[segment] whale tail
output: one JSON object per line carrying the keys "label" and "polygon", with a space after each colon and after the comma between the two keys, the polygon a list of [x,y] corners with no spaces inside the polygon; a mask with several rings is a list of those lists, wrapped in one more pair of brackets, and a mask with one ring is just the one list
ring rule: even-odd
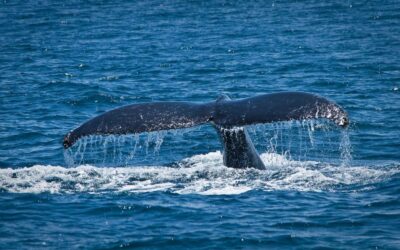
{"label": "whale tail", "polygon": [[281,93],[265,94],[254,97],[237,100],[232,100],[225,98],[220,99],[214,102],[205,103],[201,104],[188,102],[158,102],[128,105],[104,113],[86,122],[66,135],[63,142],[65,148],[72,146],[79,138],[90,135],[97,134],[123,134],[147,132],[191,127],[209,122],[211,122],[218,127],[229,128],[261,123],[267,123],[283,121],[325,118],[330,120],[343,127],[347,126],[349,122],[347,114],[341,107],[325,98],[314,94],[298,92],[279,92]]}
{"label": "whale tail", "polygon": [[105,135],[110,134],[123,134],[138,133],[174,129],[185,128],[207,123],[210,119],[212,110],[209,105],[186,102],[155,102],[151,103],[134,104],[118,108],[104,113],[84,123],[80,126],[66,135],[63,144],[65,148],[72,146],[79,138],[90,135],[99,134]]}

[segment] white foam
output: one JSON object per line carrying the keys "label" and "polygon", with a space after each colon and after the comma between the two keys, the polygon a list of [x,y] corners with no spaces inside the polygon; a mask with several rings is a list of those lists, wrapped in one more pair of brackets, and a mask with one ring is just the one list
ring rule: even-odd
{"label": "white foam", "polygon": [[59,166],[41,165],[16,169],[0,169],[0,190],[17,193],[70,193],[85,192],[92,193],[115,192],[129,192],[136,193],[164,191],[182,194],[223,195],[231,195],[243,193],[252,190],[263,190],[267,191],[280,190],[315,191],[335,191],[340,190],[349,185],[362,185],[378,183],[400,172],[400,164],[396,164],[380,167],[334,165],[312,161],[295,161],[274,153],[265,153],[260,155],[268,170],[247,169],[235,169],[224,167],[222,163],[222,156],[220,152],[214,152],[202,155],[196,155],[181,162],[178,167],[152,166],[139,166],[108,168],[85,165],[68,168]]}

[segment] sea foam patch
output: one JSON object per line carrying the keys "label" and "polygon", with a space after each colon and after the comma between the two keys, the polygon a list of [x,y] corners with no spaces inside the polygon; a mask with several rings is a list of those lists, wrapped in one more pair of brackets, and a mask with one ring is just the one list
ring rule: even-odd
{"label": "sea foam patch", "polygon": [[31,167],[15,169],[0,169],[0,190],[7,192],[22,193],[73,193],[82,192],[93,193],[116,192],[128,192],[137,193],[161,191],[173,192],[180,194],[229,195],[238,194],[252,190],[263,190],[267,191],[282,190],[313,191],[341,191],[346,190],[345,186],[356,185],[365,185],[378,183],[400,172],[400,164],[377,167],[357,166],[347,166],[335,165],[313,161],[295,161],[274,153],[265,153],[260,156],[267,167],[267,170],[247,169],[234,169],[223,166],[222,161],[222,155],[219,151],[202,155],[196,155],[180,162],[176,167],[156,166],[100,167],[89,165],[83,165],[75,167],[67,167],[44,165],[36,165]]}

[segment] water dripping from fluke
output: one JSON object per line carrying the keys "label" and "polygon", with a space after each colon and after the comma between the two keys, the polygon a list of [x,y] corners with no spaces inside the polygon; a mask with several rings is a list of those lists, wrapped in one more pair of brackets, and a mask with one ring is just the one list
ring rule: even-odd
{"label": "water dripping from fluke", "polygon": [[341,131],[340,144],[340,152],[341,166],[345,166],[343,167],[350,166],[351,164],[352,158],[351,151],[352,153],[352,149],[349,132],[348,128],[347,128]]}
{"label": "water dripping from fluke", "polygon": [[167,133],[164,131],[129,135],[92,135],[86,136],[77,141],[72,147],[64,150],[64,160],[66,165],[70,167],[87,164],[93,164],[97,166],[126,166],[139,160],[158,156]]}
{"label": "water dripping from fluke", "polygon": [[[82,138],[72,147],[64,151],[65,164],[70,167],[86,164],[111,167],[116,166],[144,166],[161,165],[156,161],[174,154],[191,156],[196,154],[191,153],[190,149],[180,146],[179,144],[199,143],[204,145],[210,141],[205,140],[201,142],[193,142],[189,140],[203,140],[195,135],[195,129],[190,129],[152,132],[148,133],[125,135],[93,135]],[[314,161],[336,163],[343,166],[349,166],[351,161],[351,146],[348,128],[341,131],[339,137],[337,127],[324,120],[305,120],[303,121],[291,121],[247,126],[249,133],[259,153],[266,153],[279,154],[290,160],[303,161],[313,160]],[[182,160],[176,159],[176,161],[165,162],[169,166],[175,163],[179,165]],[[164,143],[167,142],[163,149],[168,150],[161,150]],[[217,141],[217,136],[213,135]]]}

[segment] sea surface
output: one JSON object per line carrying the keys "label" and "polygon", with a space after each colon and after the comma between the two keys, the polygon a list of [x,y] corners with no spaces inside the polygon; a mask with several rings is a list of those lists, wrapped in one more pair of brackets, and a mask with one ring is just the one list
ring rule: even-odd
{"label": "sea surface", "polygon": [[[0,4],[0,249],[302,249],[400,249],[400,4],[398,0],[366,1],[128,1],[24,1],[2,0]],[[351,122],[349,128],[343,130],[326,121],[302,121],[248,126],[249,133],[266,166],[266,170],[228,168],[223,166],[219,139],[211,124],[180,130],[118,136],[93,136],[84,138],[67,151],[62,148],[63,135],[87,120],[106,111],[123,105],[156,101],[212,102],[224,93],[234,99],[279,91],[302,91],[316,93],[333,100],[348,111]]]}

